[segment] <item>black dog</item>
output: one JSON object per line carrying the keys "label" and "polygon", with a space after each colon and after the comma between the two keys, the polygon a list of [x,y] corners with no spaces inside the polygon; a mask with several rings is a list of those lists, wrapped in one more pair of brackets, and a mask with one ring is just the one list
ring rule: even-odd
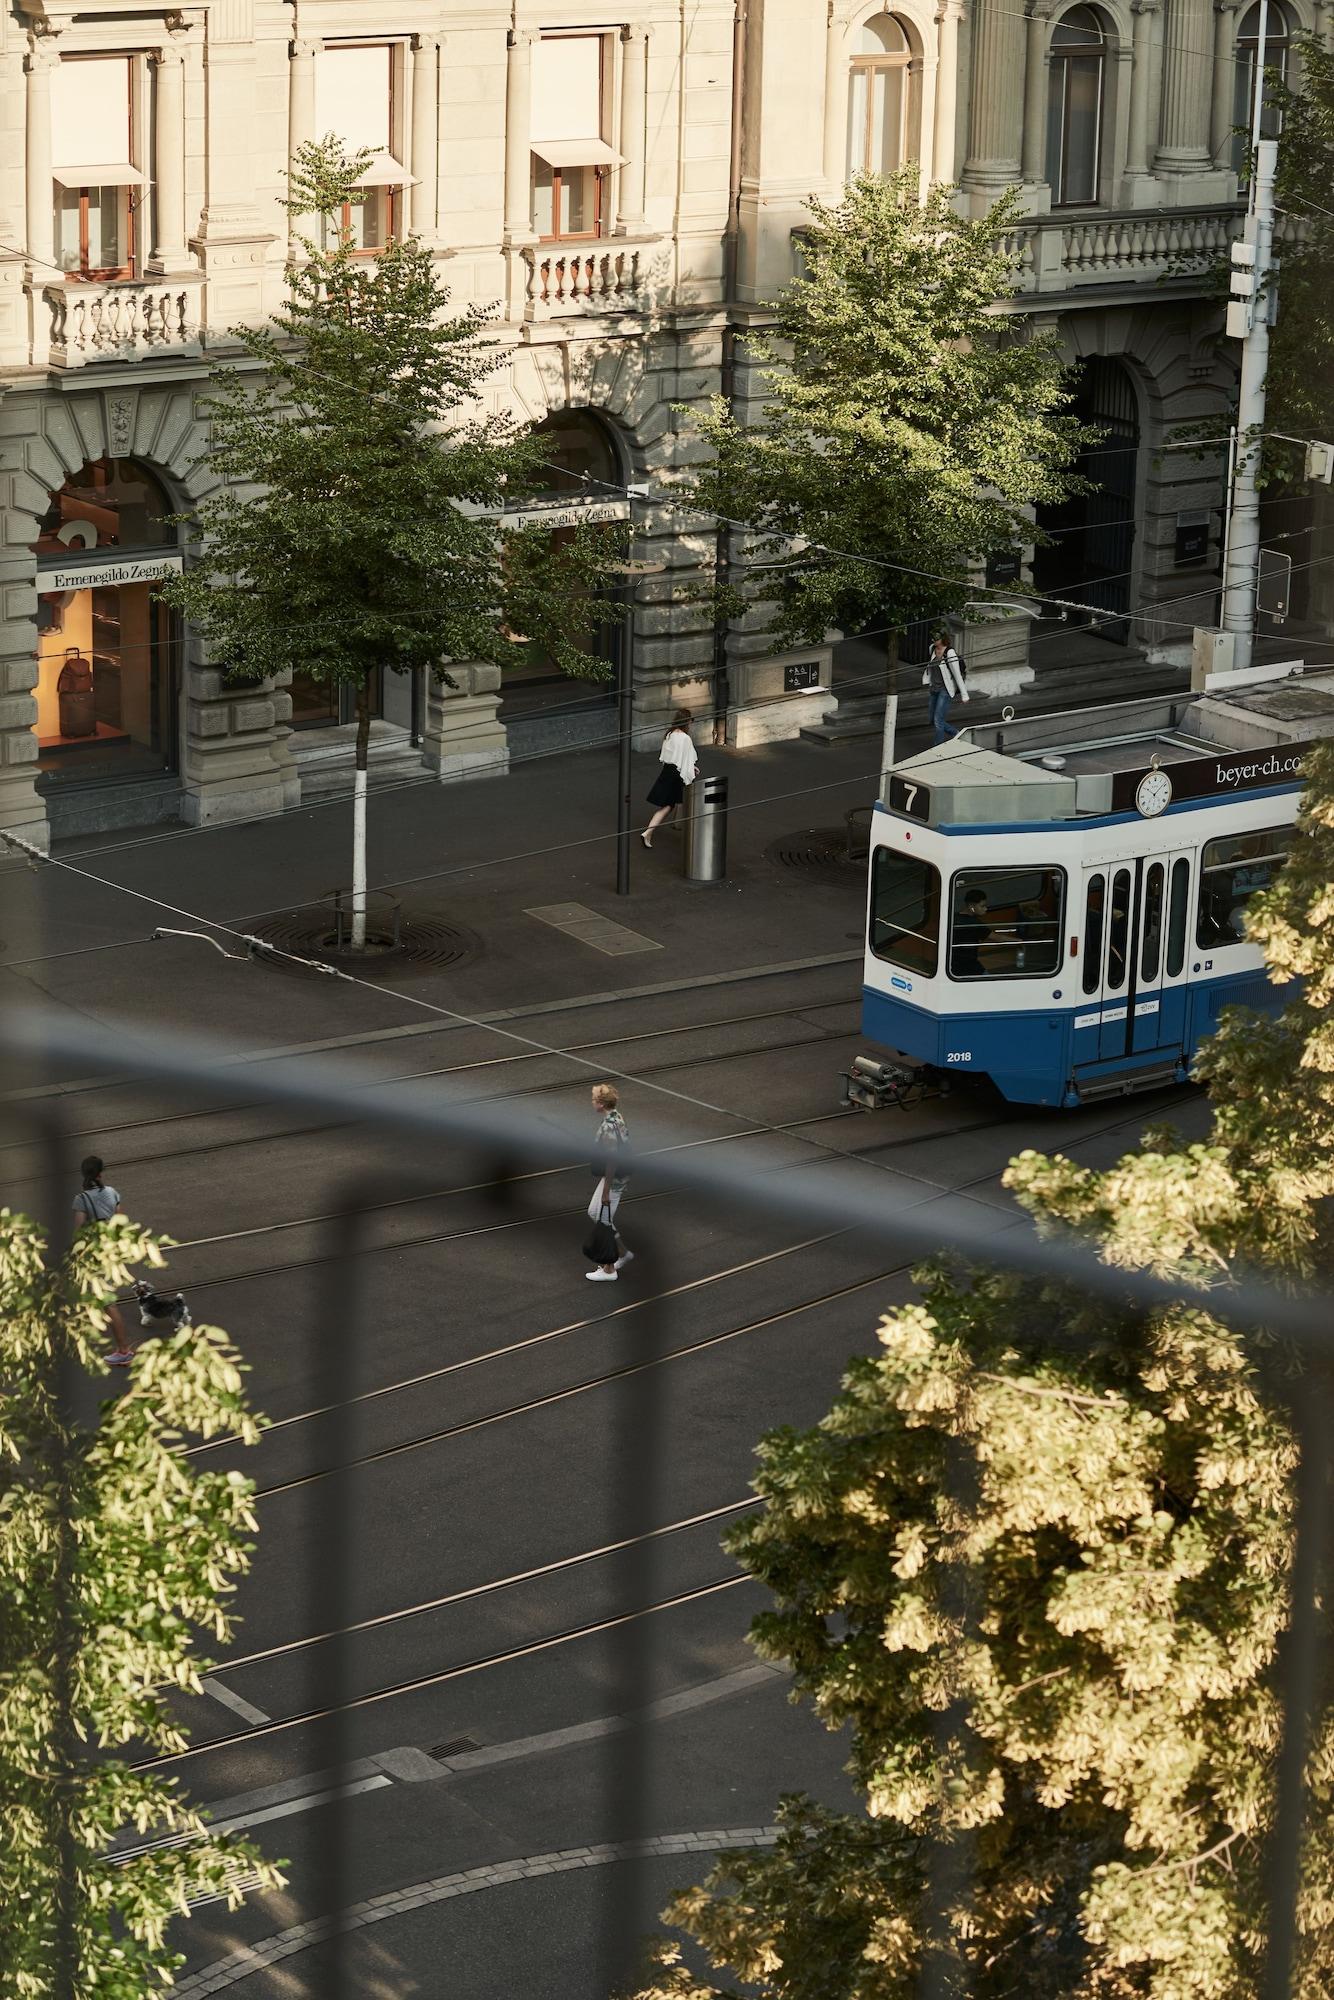
{"label": "black dog", "polygon": [[134,1289],[140,1312],[141,1326],[147,1327],[154,1322],[170,1321],[174,1330],[192,1324],[192,1316],[182,1294],[160,1294],[144,1281],[137,1281]]}

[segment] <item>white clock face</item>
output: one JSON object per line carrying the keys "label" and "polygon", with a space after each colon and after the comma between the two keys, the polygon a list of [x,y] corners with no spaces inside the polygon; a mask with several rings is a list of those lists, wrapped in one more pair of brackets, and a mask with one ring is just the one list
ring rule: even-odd
{"label": "white clock face", "polygon": [[1171,801],[1173,795],[1171,779],[1166,770],[1154,769],[1143,777],[1136,789],[1135,800],[1138,811],[1143,817],[1152,817],[1161,813]]}

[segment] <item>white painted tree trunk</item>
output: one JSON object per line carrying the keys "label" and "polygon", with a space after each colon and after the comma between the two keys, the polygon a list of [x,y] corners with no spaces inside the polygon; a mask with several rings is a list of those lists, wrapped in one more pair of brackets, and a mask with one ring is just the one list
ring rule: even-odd
{"label": "white painted tree trunk", "polygon": [[898,704],[897,682],[898,674],[898,634],[894,631],[887,638],[887,687],[878,795],[882,802],[888,802],[889,772],[895,760]]}
{"label": "white painted tree trunk", "polygon": [[354,789],[352,891],[352,919],[351,942],[354,950],[364,950],[366,942],[367,916],[367,871],[366,848],[368,772],[364,767],[355,770]]}

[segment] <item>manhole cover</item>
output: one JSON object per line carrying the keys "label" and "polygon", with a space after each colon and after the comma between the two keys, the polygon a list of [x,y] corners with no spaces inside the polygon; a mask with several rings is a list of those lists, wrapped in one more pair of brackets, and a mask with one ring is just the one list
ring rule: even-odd
{"label": "manhole cover", "polygon": [[765,851],[766,860],[814,879],[860,888],[865,878],[865,858],[849,859],[847,835],[841,828],[817,828],[798,831],[775,841]]}
{"label": "manhole cover", "polygon": [[[310,906],[257,921],[248,927],[249,933],[280,950],[368,978],[395,976],[412,967],[437,969],[461,964],[475,957],[481,949],[480,940],[470,930],[435,919],[402,913],[395,942],[391,923],[380,910],[369,914],[366,951],[353,952],[344,937],[341,947],[335,922],[328,906]],[[260,954],[262,961],[304,977],[316,977],[315,972],[287,960]]]}

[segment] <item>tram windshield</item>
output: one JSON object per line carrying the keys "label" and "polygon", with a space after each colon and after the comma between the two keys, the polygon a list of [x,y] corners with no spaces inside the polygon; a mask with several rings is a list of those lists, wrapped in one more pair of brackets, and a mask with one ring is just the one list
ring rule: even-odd
{"label": "tram windshield", "polygon": [[938,960],[941,885],[939,872],[933,865],[884,845],[875,852],[872,886],[869,941],[872,952],[881,959],[927,976],[935,974]]}
{"label": "tram windshield", "polygon": [[1055,867],[969,869],[953,876],[950,897],[951,916],[948,969],[951,980],[1046,977],[1056,971],[1061,963],[1066,872]]}
{"label": "tram windshield", "polygon": [[1289,853],[1293,832],[1291,825],[1218,838],[1207,843],[1202,849],[1196,942],[1205,949],[1245,940],[1245,911],[1251,897],[1269,885]]}

